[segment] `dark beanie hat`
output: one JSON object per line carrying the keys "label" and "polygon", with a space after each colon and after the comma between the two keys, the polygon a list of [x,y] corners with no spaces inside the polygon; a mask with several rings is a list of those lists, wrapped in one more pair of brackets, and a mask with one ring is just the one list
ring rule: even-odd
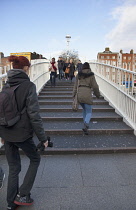
{"label": "dark beanie hat", "polygon": [[88,62],[85,62],[82,67],[82,69],[90,69],[90,66]]}

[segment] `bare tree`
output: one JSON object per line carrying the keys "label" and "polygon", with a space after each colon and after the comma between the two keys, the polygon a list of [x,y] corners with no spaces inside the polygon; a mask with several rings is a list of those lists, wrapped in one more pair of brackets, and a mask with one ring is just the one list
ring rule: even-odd
{"label": "bare tree", "polygon": [[60,58],[61,56],[65,62],[66,61],[68,57],[68,59],[73,59],[74,64],[78,64],[77,63],[79,59],[78,55],[78,51],[72,50],[68,50],[70,51],[67,50],[65,51],[64,51],[60,54]]}

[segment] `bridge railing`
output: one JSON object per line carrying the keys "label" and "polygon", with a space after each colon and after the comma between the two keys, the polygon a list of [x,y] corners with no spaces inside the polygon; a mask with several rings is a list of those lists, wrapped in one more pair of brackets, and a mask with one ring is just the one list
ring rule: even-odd
{"label": "bridge railing", "polygon": [[[30,73],[29,76],[31,81],[36,85],[37,93],[39,94],[40,91],[46,82],[49,80],[50,76],[49,70],[48,65],[49,67],[49,62],[39,62],[41,63],[36,63],[31,65],[30,69]],[[3,86],[7,79],[7,73],[3,74],[1,74],[0,77],[0,90],[1,90]],[[4,69],[6,70],[5,67]],[[8,72],[8,69],[7,70]]]}
{"label": "bridge railing", "polygon": [[136,89],[135,84],[136,76],[136,72],[131,71],[121,68],[109,65],[96,62],[90,62],[90,66],[92,70],[95,74],[96,79],[99,85],[100,90],[105,99],[109,101],[109,102],[115,109],[117,113],[121,114],[125,122],[129,124],[134,130],[135,135],[136,133]]}
{"label": "bridge railing", "polygon": [[36,63],[31,65],[30,72],[30,80],[35,83],[37,91],[38,95],[40,91],[44,85],[49,79],[50,77],[49,66],[49,62],[39,62],[41,63]]}

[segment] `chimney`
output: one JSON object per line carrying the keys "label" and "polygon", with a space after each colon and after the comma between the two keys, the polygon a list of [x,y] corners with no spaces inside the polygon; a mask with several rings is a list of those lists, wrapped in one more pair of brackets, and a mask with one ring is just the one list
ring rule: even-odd
{"label": "chimney", "polygon": [[130,51],[130,54],[133,54],[134,53],[132,48]]}
{"label": "chimney", "polygon": [[110,51],[109,47],[107,47],[106,46],[105,51]]}

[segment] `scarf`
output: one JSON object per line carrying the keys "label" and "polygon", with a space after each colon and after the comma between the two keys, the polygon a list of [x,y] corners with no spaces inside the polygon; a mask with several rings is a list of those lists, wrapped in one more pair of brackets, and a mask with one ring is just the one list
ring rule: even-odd
{"label": "scarf", "polygon": [[58,69],[54,66],[55,62],[51,62],[52,66],[55,71]]}

